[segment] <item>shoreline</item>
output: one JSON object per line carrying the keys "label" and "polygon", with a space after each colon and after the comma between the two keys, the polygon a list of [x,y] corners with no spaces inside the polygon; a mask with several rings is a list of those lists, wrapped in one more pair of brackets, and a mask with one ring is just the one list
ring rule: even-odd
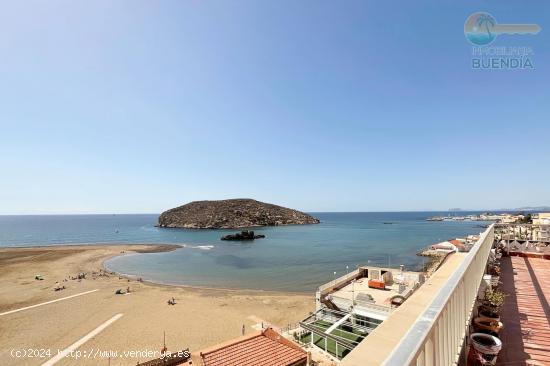
{"label": "shoreline", "polygon": [[[86,248],[116,246],[134,246],[153,247],[148,251],[143,251],[143,253],[166,252],[178,249],[178,248],[185,247],[186,243],[135,243],[113,242],[96,242],[64,243],[54,243],[46,245],[31,245],[27,244],[12,246],[0,246],[0,251],[7,249],[39,249],[58,248],[69,247],[73,248],[78,247]],[[165,247],[157,251],[156,247]]]}
{"label": "shoreline", "polygon": [[[163,334],[166,334],[166,345],[171,352],[186,348],[196,351],[240,336],[244,327],[246,335],[256,330],[261,323],[281,327],[299,321],[315,308],[314,294],[294,293],[258,290],[209,288],[142,282],[121,275],[103,271],[103,262],[112,257],[133,253],[174,250],[180,246],[163,246],[154,244],[124,245],[73,245],[0,248],[0,315],[0,346],[0,365],[36,365],[36,359],[17,359],[10,356],[9,350],[18,348],[37,349],[64,349],[116,314],[124,315],[95,337],[87,341],[83,348],[106,351],[153,350],[160,349],[163,344]],[[132,357],[117,360],[117,365],[134,365],[145,360]],[[95,365],[108,360],[80,359],[78,364]],[[59,362],[60,366],[72,364],[70,359]],[[167,299],[176,299],[176,305],[167,305]],[[119,289],[124,291],[123,295],[115,294]],[[87,273],[83,278],[78,277],[78,273]],[[62,290],[53,291],[62,285]],[[34,279],[38,275],[43,279]]]}
{"label": "shoreline", "polygon": [[0,255],[4,250],[11,251],[31,251],[35,249],[40,249],[45,250],[49,249],[54,250],[74,249],[91,250],[106,247],[144,247],[144,249],[137,248],[119,253],[115,253],[103,259],[100,264],[101,269],[111,274],[133,281],[137,281],[141,278],[141,283],[152,286],[181,288],[191,290],[201,290],[239,292],[266,294],[293,295],[311,295],[311,291],[286,291],[240,288],[189,285],[172,283],[166,283],[144,278],[142,276],[123,273],[110,269],[105,266],[105,262],[114,258],[134,254],[141,254],[171,252],[180,249],[185,249],[188,244],[184,243],[177,244],[169,243],[133,243],[129,244],[125,243],[76,243],[74,244],[59,244],[32,246],[4,247],[0,247]]}

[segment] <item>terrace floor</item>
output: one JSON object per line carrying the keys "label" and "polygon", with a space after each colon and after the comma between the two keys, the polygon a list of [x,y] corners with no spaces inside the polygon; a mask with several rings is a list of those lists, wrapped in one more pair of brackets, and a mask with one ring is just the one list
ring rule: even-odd
{"label": "terrace floor", "polygon": [[358,299],[360,293],[368,294],[372,297],[375,304],[380,305],[390,306],[390,298],[395,295],[399,294],[399,283],[403,283],[407,285],[407,291],[414,286],[414,282],[401,279],[397,273],[394,277],[394,282],[391,284],[386,284],[386,290],[371,288],[368,285],[369,278],[361,278],[354,283],[350,283],[338,290],[333,292],[333,296],[350,300],[353,298]]}
{"label": "terrace floor", "polygon": [[550,365],[550,260],[514,256],[501,258],[501,290],[508,294],[501,312],[501,316],[504,327],[500,334],[500,338],[503,342],[503,347],[498,357],[497,365]]}

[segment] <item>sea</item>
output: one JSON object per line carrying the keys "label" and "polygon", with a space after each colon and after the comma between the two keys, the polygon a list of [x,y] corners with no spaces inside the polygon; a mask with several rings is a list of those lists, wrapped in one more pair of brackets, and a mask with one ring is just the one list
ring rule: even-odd
{"label": "sea", "polygon": [[[246,242],[221,241],[220,237],[238,230],[206,230],[161,228],[155,227],[159,214],[113,215],[55,215],[33,216],[0,216],[0,247],[88,244],[141,243],[162,243],[177,244],[182,247],[172,252],[128,254],[109,259],[104,263],[107,269],[158,283],[220,288],[255,289],[296,292],[312,292],[319,286],[362,265],[388,266],[397,268],[401,265],[410,270],[422,269],[426,259],[417,255],[419,251],[436,242],[482,232],[487,222],[475,221],[425,221],[429,216],[448,215],[448,212],[376,212],[330,213],[310,213],[321,220],[321,224],[254,228],[256,234],[264,234],[267,238]],[[460,215],[479,213],[461,211]]]}

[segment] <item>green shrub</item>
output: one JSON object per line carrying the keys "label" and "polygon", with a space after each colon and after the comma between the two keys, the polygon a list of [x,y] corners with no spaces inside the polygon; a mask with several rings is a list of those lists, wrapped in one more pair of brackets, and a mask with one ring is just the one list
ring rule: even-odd
{"label": "green shrub", "polygon": [[506,295],[506,294],[501,291],[497,290],[493,290],[488,288],[487,289],[485,293],[485,302],[492,308],[497,312],[498,312],[504,303]]}

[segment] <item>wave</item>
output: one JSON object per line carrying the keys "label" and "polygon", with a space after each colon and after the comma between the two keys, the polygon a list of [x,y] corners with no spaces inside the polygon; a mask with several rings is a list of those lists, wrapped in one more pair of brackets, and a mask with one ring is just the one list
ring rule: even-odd
{"label": "wave", "polygon": [[193,245],[183,244],[182,247],[186,248],[204,250],[210,250],[214,249],[215,246],[213,245]]}

